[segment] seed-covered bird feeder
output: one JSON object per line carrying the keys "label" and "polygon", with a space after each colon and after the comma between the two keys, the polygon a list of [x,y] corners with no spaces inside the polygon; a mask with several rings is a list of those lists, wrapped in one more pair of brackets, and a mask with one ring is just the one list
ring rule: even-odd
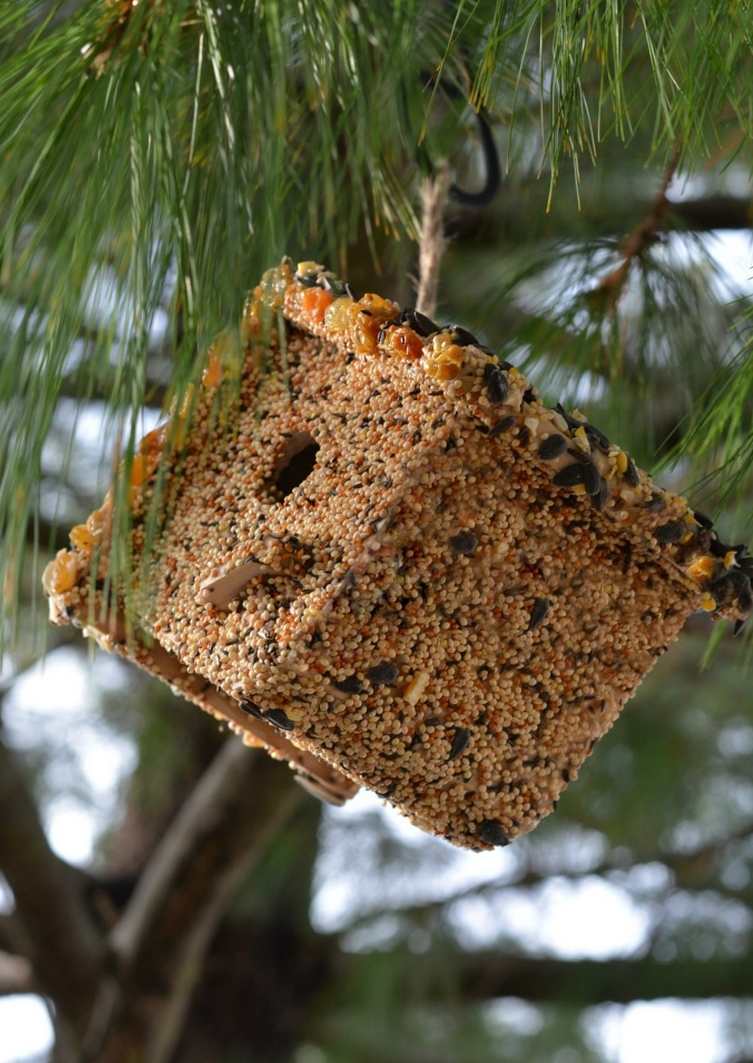
{"label": "seed-covered bird feeder", "polygon": [[[658,488],[625,452],[579,414],[546,407],[523,375],[457,327],[442,327],[373,293],[357,298],[318,263],[283,264],[265,275],[243,311],[240,403],[233,419],[211,416],[221,388],[229,385],[218,351],[210,351],[197,413],[187,433],[160,461],[169,425],[147,435],[131,466],[132,554],[137,563],[144,546],[144,519],[159,471],[167,506],[151,564],[150,605],[128,638],[124,621],[104,602],[113,501],[71,531],[72,549],[61,551],[43,575],[53,621],[76,623],[99,642],[151,672],[274,756],[288,760],[305,787],[337,804],[364,787],[377,792],[421,828],[473,850],[508,844],[546,816],[651,667],[697,609],[742,623],[751,611],[753,562],[742,548],[722,545],[708,520],[677,494]],[[285,324],[266,333],[261,321],[272,313]]]}

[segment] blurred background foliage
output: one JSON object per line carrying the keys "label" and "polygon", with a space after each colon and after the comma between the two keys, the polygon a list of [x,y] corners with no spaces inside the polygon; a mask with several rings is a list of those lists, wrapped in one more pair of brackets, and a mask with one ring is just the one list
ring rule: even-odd
{"label": "blurred background foliage", "polygon": [[[201,353],[217,329],[236,322],[245,291],[284,253],[330,262],[354,285],[413,303],[419,183],[446,157],[462,190],[482,188],[487,164],[473,107],[483,107],[495,138],[503,179],[490,205],[449,200],[438,310],[529,373],[549,401],[577,406],[661,479],[714,517],[730,542],[746,539],[751,513],[751,49],[749,4],[704,2],[343,3],[146,2],[44,3],[0,3],[0,503],[6,652],[0,677],[0,869],[7,878],[0,917],[0,1026],[10,1033],[19,992],[45,996],[56,1028],[55,1058],[392,1063],[630,1061],[628,1032],[638,1001],[658,1002],[643,1015],[641,1058],[743,1062],[753,1058],[753,710],[746,640],[695,617],[540,829],[501,852],[468,855],[419,833],[365,794],[336,812],[292,792],[288,771],[249,752],[213,845],[201,840],[162,898],[151,944],[135,962],[111,1030],[80,1056],[76,1040],[105,1009],[97,974],[85,1021],[55,987],[62,955],[27,882],[47,873],[83,911],[96,945],[115,933],[179,818],[228,747],[217,726],[163,687],[47,627],[38,573],[69,527],[98,505],[116,461],[201,370]],[[37,810],[59,860],[43,849],[32,814]],[[695,1041],[688,1001],[706,1005]],[[19,859],[25,839],[35,840],[37,864]],[[276,829],[253,833],[264,815]],[[190,969],[191,986],[170,980]],[[154,1027],[173,1031],[162,1045]]]}

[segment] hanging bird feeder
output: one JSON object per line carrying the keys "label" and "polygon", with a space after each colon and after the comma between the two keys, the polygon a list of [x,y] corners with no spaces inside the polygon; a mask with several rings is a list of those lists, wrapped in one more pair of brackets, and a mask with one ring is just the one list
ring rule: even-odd
{"label": "hanging bird feeder", "polygon": [[[520,371],[498,359],[461,328],[443,327],[372,293],[355,300],[347,287],[317,263],[285,264],[267,273],[248,301],[241,328],[244,352],[239,411],[232,419],[211,416],[219,389],[227,384],[217,352],[211,352],[193,424],[159,465],[168,427],[147,435],[131,467],[132,553],[137,562],[144,543],[143,522],[160,468],[167,511],[150,566],[150,605],[128,638],[124,621],[104,600],[112,501],[71,532],[72,550],[60,552],[43,576],[53,621],[76,623],[106,648],[134,661],[274,756],[288,760],[306,788],[337,804],[367,786],[422,828],[472,850],[502,845],[531,830],[548,813],[643,678],[697,609],[742,623],[753,607],[750,580],[753,564],[743,547],[728,547],[682,497],[657,487],[630,457],[580,415],[546,407]],[[285,323],[265,336],[263,316],[272,313]]]}

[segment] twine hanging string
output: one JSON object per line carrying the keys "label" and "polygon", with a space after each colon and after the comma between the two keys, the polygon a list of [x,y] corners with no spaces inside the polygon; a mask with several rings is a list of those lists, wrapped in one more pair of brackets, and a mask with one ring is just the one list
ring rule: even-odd
{"label": "twine hanging string", "polygon": [[416,303],[416,310],[430,318],[435,314],[437,302],[440,266],[447,242],[444,232],[444,215],[451,182],[451,174],[449,164],[443,160],[437,167],[433,175],[423,180],[420,191],[422,211],[419,239],[419,276]]}
{"label": "twine hanging string", "polygon": [[[416,309],[431,318],[436,311],[438,292],[440,264],[447,245],[444,227],[444,217],[448,200],[469,207],[482,207],[491,203],[497,193],[501,180],[501,170],[495,142],[490,126],[484,113],[479,111],[475,116],[478,124],[485,169],[485,183],[479,192],[468,192],[452,182],[451,169],[448,160],[442,160],[434,166],[433,173],[422,181],[420,191],[422,213],[419,237],[419,276],[417,290]],[[443,84],[443,88],[452,99],[459,94],[457,87]]]}

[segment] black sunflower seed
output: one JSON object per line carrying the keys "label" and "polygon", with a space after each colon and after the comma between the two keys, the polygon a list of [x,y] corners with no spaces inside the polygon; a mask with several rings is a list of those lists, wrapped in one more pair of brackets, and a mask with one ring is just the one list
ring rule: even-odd
{"label": "black sunflower seed", "polygon": [[366,675],[370,682],[373,686],[388,685],[392,685],[395,681],[398,675],[398,667],[392,662],[383,661],[367,670]]}
{"label": "black sunflower seed", "polygon": [[239,707],[248,714],[260,719],[264,719],[264,713],[260,708],[260,707],[251,701],[243,699],[239,703]]}
{"label": "black sunflower seed", "polygon": [[550,601],[546,598],[537,598],[534,602],[530,617],[528,630],[533,631],[541,625],[547,616],[550,606]]}
{"label": "black sunflower seed", "polygon": [[723,558],[728,551],[727,546],[719,540],[715,533],[711,533],[711,538],[709,546],[709,551],[715,558]]}
{"label": "black sunflower seed", "polygon": [[639,486],[640,480],[637,468],[632,458],[628,457],[627,467],[624,474],[623,473],[625,479],[630,486],[635,487]]}
{"label": "black sunflower seed", "polygon": [[693,515],[697,523],[706,529],[712,529],[713,525],[713,521],[706,515],[698,511],[693,511]]}
{"label": "black sunflower seed", "polygon": [[657,541],[663,544],[668,544],[676,542],[682,538],[686,531],[686,527],[682,521],[671,521],[654,529],[653,534]]}
{"label": "black sunflower seed", "polygon": [[523,402],[529,404],[535,401],[536,397],[535,391],[533,387],[529,387],[523,394],[522,399]]}
{"label": "black sunflower seed", "polygon": [[711,532],[705,528],[700,528],[695,534],[694,539],[694,543],[698,551],[705,553],[709,553],[711,550],[711,545],[712,539]]}
{"label": "black sunflower seed", "polygon": [[466,748],[470,740],[470,731],[463,728],[456,728],[451,747],[448,759],[452,760],[459,756]]}
{"label": "black sunflower seed", "polygon": [[644,503],[644,508],[650,512],[658,512],[664,509],[666,505],[666,501],[662,494],[654,492],[649,500]]}
{"label": "black sunflower seed", "polygon": [[318,286],[319,280],[319,275],[315,271],[302,274],[295,273],[295,280],[302,285],[306,287],[311,287]]}
{"label": "black sunflower seed", "polygon": [[604,509],[609,496],[609,491],[607,481],[601,476],[598,492],[591,496],[591,501],[594,507],[600,511]]}
{"label": "black sunflower seed", "polygon": [[498,405],[505,401],[509,391],[507,379],[503,370],[498,364],[492,363],[488,363],[485,368],[483,376],[487,397],[490,403],[494,405]]}
{"label": "black sunflower seed", "polygon": [[277,709],[271,709],[266,712],[263,718],[268,722],[282,730],[287,731],[292,731],[295,726],[294,724],[283,710]]}
{"label": "black sunflower seed", "polygon": [[501,825],[497,820],[485,819],[479,825],[477,833],[479,838],[486,843],[495,846],[505,846],[509,844],[511,840],[505,833]]}
{"label": "black sunflower seed", "polygon": [[352,675],[342,680],[333,681],[333,685],[342,692],[348,694],[357,694],[363,692],[363,686],[356,675]]}
{"label": "black sunflower seed", "polygon": [[567,449],[567,443],[564,437],[560,433],[555,433],[547,436],[540,444],[537,452],[539,457],[545,460],[552,460],[560,456]]}
{"label": "black sunflower seed", "polygon": [[564,418],[569,429],[575,429],[584,426],[584,422],[573,417],[567,413],[560,403],[557,403],[555,408],[560,415]]}
{"label": "black sunflower seed", "polygon": [[738,605],[743,612],[749,613],[753,608],[753,595],[749,585],[749,587],[743,590],[739,590],[737,594],[737,601]]}
{"label": "black sunflower seed", "polygon": [[590,424],[585,424],[584,427],[589,440],[600,450],[605,454],[609,452],[610,443],[608,438],[601,430]]}
{"label": "black sunflower seed", "polygon": [[729,579],[730,574],[725,574],[709,583],[709,590],[719,606],[727,603],[732,595],[735,591],[732,580]]}
{"label": "black sunflower seed", "polygon": [[584,465],[579,462],[575,462],[557,471],[553,478],[553,482],[556,486],[567,487],[575,486],[584,482]]}
{"label": "black sunflower seed", "polygon": [[466,556],[472,555],[478,544],[477,538],[472,532],[464,531],[450,538],[449,542],[454,552]]}
{"label": "black sunflower seed", "polygon": [[407,309],[402,312],[400,322],[411,328],[424,338],[440,330],[439,326],[428,317],[420,312],[416,310]]}
{"label": "black sunflower seed", "polygon": [[598,495],[601,485],[601,477],[597,468],[590,462],[583,462],[583,482],[586,488],[587,493],[591,496]]}
{"label": "black sunflower seed", "polygon": [[343,297],[346,293],[346,285],[342,281],[330,274],[325,273],[322,277],[322,284],[324,288],[332,292],[332,294],[338,297]]}
{"label": "black sunflower seed", "polygon": [[453,342],[460,346],[478,346],[478,340],[467,330],[459,326],[453,324],[446,327],[452,334]]}
{"label": "black sunflower seed", "polygon": [[499,419],[491,428],[489,435],[493,437],[497,436],[506,432],[512,427],[516,420],[515,415],[509,415]]}
{"label": "black sunflower seed", "polygon": [[528,426],[524,425],[519,428],[517,435],[519,440],[523,446],[527,446],[530,442],[531,436],[531,432]]}
{"label": "black sunflower seed", "polygon": [[740,570],[732,569],[727,573],[725,578],[735,590],[737,592],[748,590],[750,586],[750,581],[748,576]]}
{"label": "black sunflower seed", "polygon": [[383,344],[387,329],[393,326],[399,325],[403,322],[401,318],[393,318],[382,323],[377,331],[376,338],[378,344]]}

